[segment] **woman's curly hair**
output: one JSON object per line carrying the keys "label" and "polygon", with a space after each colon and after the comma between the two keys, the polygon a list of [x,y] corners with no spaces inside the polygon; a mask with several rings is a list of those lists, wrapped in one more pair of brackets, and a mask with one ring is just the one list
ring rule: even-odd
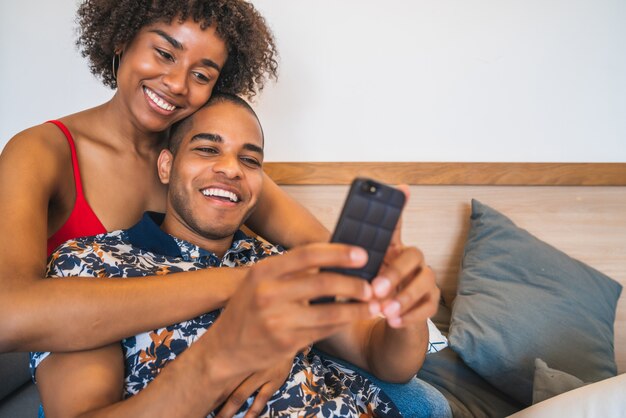
{"label": "woman's curly hair", "polygon": [[250,98],[262,89],[266,80],[277,77],[277,53],[273,36],[264,19],[251,3],[243,0],[86,0],[78,7],[77,18],[79,36],[76,43],[83,57],[89,58],[91,72],[102,79],[104,84],[115,89],[117,84],[112,68],[112,62],[116,49],[130,42],[142,28],[156,22],[171,22],[177,19],[181,22],[191,18],[205,28],[215,24],[217,33],[225,42],[228,49],[228,57],[215,86],[215,91],[239,95]]}

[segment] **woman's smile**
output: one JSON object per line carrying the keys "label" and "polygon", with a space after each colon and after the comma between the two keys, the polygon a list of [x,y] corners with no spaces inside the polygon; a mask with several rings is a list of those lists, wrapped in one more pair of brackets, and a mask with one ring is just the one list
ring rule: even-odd
{"label": "woman's smile", "polygon": [[146,97],[151,106],[161,113],[165,115],[169,115],[177,109],[176,105],[163,98],[155,92],[144,85],[143,89]]}

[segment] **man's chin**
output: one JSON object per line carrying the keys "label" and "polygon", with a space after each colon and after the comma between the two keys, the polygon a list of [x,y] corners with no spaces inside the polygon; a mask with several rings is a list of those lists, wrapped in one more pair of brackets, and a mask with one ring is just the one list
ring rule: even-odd
{"label": "man's chin", "polygon": [[231,213],[219,211],[212,213],[210,217],[208,213],[201,217],[185,216],[185,223],[198,234],[206,239],[215,240],[222,240],[233,236],[243,225],[254,209],[250,208],[244,213]]}
{"label": "man's chin", "polygon": [[211,225],[211,227],[207,228],[202,228],[201,235],[206,238],[212,240],[221,240],[226,238],[231,237],[240,229],[240,226],[227,225],[216,227],[215,225]]}

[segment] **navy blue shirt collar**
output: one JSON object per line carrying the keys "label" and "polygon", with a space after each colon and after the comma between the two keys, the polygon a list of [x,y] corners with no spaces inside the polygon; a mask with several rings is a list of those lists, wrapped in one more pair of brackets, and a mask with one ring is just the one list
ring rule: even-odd
{"label": "navy blue shirt collar", "polygon": [[[173,257],[184,257],[180,244],[187,243],[179,239],[178,241],[173,237],[165,232],[160,228],[165,216],[164,214],[155,212],[145,212],[141,220],[135,225],[126,231],[130,244],[134,246],[153,253]],[[249,239],[247,235],[240,230],[235,233],[233,240],[232,247],[239,241]],[[200,254],[209,256],[214,254],[206,250],[200,249]]]}

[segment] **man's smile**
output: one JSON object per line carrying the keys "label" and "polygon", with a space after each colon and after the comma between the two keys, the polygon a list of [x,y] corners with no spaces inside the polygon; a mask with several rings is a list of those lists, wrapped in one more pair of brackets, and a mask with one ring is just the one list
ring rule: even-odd
{"label": "man's smile", "polygon": [[206,188],[200,190],[203,195],[207,197],[214,197],[224,201],[228,201],[234,203],[238,203],[241,199],[235,192],[221,188],[214,187],[210,187]]}

